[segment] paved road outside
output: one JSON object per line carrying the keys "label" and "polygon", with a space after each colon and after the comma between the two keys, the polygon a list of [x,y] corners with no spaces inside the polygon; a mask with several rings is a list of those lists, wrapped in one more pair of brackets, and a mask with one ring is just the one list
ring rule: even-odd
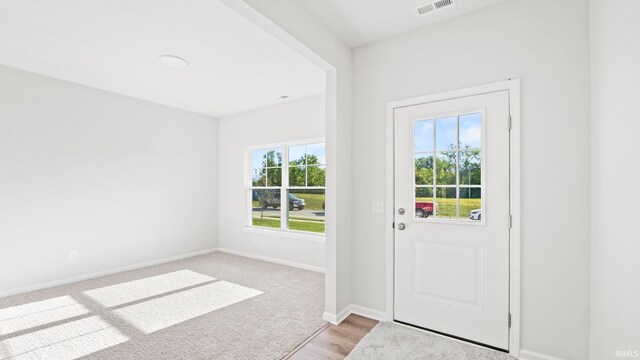
{"label": "paved road outside", "polygon": [[[300,210],[295,209],[289,212],[289,216],[292,217],[306,219],[310,220],[323,221],[325,220],[325,211],[321,210],[306,209]],[[260,217],[262,212],[262,217],[277,218],[281,217],[280,209],[275,209],[271,208],[265,209],[257,208],[253,208],[253,217]]]}

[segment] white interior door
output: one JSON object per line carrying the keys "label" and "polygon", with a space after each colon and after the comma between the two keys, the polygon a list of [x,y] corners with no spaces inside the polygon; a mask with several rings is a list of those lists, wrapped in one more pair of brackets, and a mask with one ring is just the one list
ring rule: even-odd
{"label": "white interior door", "polygon": [[399,108],[394,113],[395,160],[394,315],[395,320],[502,349],[508,350],[509,344],[509,97],[508,90]]}

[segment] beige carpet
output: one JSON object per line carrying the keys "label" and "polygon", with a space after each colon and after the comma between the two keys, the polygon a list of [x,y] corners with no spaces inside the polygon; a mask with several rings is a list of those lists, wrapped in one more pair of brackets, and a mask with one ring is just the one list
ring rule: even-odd
{"label": "beige carpet", "polygon": [[72,359],[76,358],[99,359],[280,359],[324,325],[322,318],[324,306],[324,275],[317,273],[222,253],[215,253],[39,291],[0,299],[0,359]]}
{"label": "beige carpet", "polygon": [[347,358],[349,360],[394,360],[398,359],[407,360],[516,360],[505,353],[465,343],[419,330],[388,322],[381,322],[368,334],[360,342]]}

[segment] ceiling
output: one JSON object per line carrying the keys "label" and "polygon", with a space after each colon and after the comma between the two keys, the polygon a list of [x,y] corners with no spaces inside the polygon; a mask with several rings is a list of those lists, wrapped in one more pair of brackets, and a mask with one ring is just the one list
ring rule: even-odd
{"label": "ceiling", "polygon": [[431,12],[424,15],[418,15],[417,8],[434,0],[299,0],[323,23],[351,47],[357,47],[380,40],[477,10],[481,8],[501,2],[506,0],[455,0],[455,5]]}
{"label": "ceiling", "polygon": [[[178,108],[218,117],[222,117],[324,92],[324,72],[303,57],[216,0],[27,0],[1,0],[0,5],[0,64]],[[157,57],[165,54],[177,55],[187,60],[191,65],[183,68],[172,68],[161,63]],[[282,95],[288,95],[288,100],[275,100]]]}

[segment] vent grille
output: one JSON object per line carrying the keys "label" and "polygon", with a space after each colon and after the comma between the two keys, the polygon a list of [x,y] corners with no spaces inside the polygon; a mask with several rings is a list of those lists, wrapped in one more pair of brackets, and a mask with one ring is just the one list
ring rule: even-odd
{"label": "vent grille", "polygon": [[454,5],[455,4],[454,0],[437,0],[439,1],[432,2],[419,7],[417,9],[418,14],[421,15],[450,6]]}

